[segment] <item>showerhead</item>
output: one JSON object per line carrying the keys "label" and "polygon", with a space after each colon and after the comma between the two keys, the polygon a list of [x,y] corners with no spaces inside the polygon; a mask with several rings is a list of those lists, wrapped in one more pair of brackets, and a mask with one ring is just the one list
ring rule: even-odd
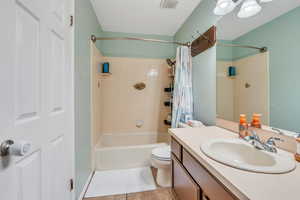
{"label": "showerhead", "polygon": [[176,61],[172,61],[172,60],[168,58],[169,59],[166,59],[167,64],[172,67],[173,66],[176,64]]}

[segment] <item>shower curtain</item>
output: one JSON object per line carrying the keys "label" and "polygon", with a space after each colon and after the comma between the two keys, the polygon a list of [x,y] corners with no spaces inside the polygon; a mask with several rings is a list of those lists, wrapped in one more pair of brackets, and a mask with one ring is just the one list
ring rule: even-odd
{"label": "shower curtain", "polygon": [[176,63],[175,80],[174,85],[173,98],[172,121],[172,128],[177,128],[180,121],[185,123],[193,118],[193,105],[192,82],[192,66],[191,49],[185,46],[177,47]]}

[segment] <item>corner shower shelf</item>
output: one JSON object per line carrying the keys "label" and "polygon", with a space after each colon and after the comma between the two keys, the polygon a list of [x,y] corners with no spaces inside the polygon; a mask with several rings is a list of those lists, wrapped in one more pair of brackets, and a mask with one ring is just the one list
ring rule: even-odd
{"label": "corner shower shelf", "polygon": [[171,93],[173,90],[173,88],[167,87],[169,88],[164,88],[164,92]]}
{"label": "corner shower shelf", "polygon": [[166,120],[164,120],[164,124],[170,126],[171,126],[171,122],[170,122]]}
{"label": "corner shower shelf", "polygon": [[113,74],[111,73],[98,73],[102,76],[111,76]]}
{"label": "corner shower shelf", "polygon": [[99,73],[97,74],[101,77],[99,78],[107,78],[111,76],[113,74],[111,73]]}
{"label": "corner shower shelf", "polygon": [[169,101],[165,101],[164,104],[166,107],[171,107],[172,105],[173,104]]}

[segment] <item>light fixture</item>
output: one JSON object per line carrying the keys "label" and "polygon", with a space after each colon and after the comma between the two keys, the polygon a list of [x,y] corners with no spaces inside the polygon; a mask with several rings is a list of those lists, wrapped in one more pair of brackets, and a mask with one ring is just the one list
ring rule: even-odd
{"label": "light fixture", "polygon": [[214,14],[217,15],[225,15],[229,13],[234,10],[235,6],[236,8],[236,3],[235,3],[231,0],[218,0],[217,3],[217,4],[214,10]]}
{"label": "light fixture", "polygon": [[271,2],[273,0],[215,0],[216,2],[216,6],[214,10],[214,14],[217,15],[222,16],[227,14],[231,12],[240,4],[242,4],[242,5],[239,12],[238,13],[238,17],[241,18],[247,18],[255,15],[261,11],[262,9],[261,5],[259,4]]}
{"label": "light fixture", "polygon": [[255,15],[260,12],[262,8],[261,7],[257,2],[256,0],[245,0],[241,7],[240,12],[239,10],[238,17],[241,18],[247,18]]}
{"label": "light fixture", "polygon": [[273,1],[271,0],[260,0],[261,3],[267,3]]}
{"label": "light fixture", "polygon": [[176,8],[178,4],[178,0],[161,0],[160,7],[160,8],[165,9],[174,9]]}

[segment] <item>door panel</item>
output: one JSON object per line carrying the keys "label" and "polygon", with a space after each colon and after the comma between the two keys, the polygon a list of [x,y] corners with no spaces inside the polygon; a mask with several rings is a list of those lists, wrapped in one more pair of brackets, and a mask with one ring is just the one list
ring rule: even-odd
{"label": "door panel", "polygon": [[[41,9],[43,1],[37,0],[17,0],[15,1],[16,5],[20,6],[27,10],[31,13],[33,13],[31,14],[37,17],[35,18],[40,18],[42,13],[43,13],[43,9]],[[14,2],[13,0],[12,2]]]}
{"label": "door panel", "polygon": [[[64,151],[65,143],[64,136],[62,133],[62,135],[52,141],[51,140],[49,154],[50,159],[50,163],[55,163],[49,172],[50,178],[50,187],[51,189],[50,194],[50,198],[48,199],[56,199],[61,200],[68,199],[66,193],[65,194],[65,189],[69,187],[68,185],[69,181],[67,178],[66,174],[64,173],[67,168],[66,164],[64,166],[65,161],[64,154],[60,153]],[[66,181],[61,181],[62,177],[66,177],[63,179]]]}
{"label": "door panel", "polygon": [[0,200],[70,200],[73,195],[69,188],[69,180],[74,176],[73,155],[74,142],[73,79],[73,30],[67,23],[68,16],[73,12],[73,0],[1,0],[0,22],[3,26],[0,35],[1,44],[0,49],[0,89],[1,93],[0,104],[0,143],[9,138],[15,142],[26,141],[31,143],[31,150],[23,156],[11,155],[4,157],[0,157]]}
{"label": "door panel", "polygon": [[18,198],[23,200],[38,200],[42,199],[42,193],[41,195],[42,190],[41,185],[42,182],[41,177],[41,156],[40,151],[37,151],[27,156],[18,162],[17,161],[16,165],[18,180],[18,187],[19,189],[17,193],[18,194]]}
{"label": "door panel", "polygon": [[63,38],[56,33],[52,31],[51,34],[51,54],[52,66],[50,69],[49,77],[50,77],[49,83],[50,87],[50,110],[51,114],[57,114],[63,112],[64,104],[64,83],[65,79],[64,77],[65,73],[64,56],[64,42]]}
{"label": "door panel", "polygon": [[65,88],[64,80],[66,82],[66,68],[65,51],[64,47],[65,45],[64,24],[65,26],[64,1],[58,0],[52,0],[50,3],[50,13],[49,18],[50,22],[49,27],[51,44],[50,45],[50,55],[51,56],[50,61],[51,65],[47,67],[51,70],[49,72],[50,78],[49,83],[50,89],[49,87],[50,103],[50,110],[51,114],[61,114],[64,110]]}
{"label": "door panel", "polygon": [[41,59],[40,50],[40,32],[39,25],[40,27],[39,17],[33,16],[32,12],[31,12],[17,3],[16,7],[16,64],[14,74],[14,81],[15,89],[14,87],[15,101],[14,105],[15,107],[15,117],[16,123],[23,122],[30,120],[37,119],[39,114],[40,106],[40,88],[41,82],[40,75],[40,57]]}

